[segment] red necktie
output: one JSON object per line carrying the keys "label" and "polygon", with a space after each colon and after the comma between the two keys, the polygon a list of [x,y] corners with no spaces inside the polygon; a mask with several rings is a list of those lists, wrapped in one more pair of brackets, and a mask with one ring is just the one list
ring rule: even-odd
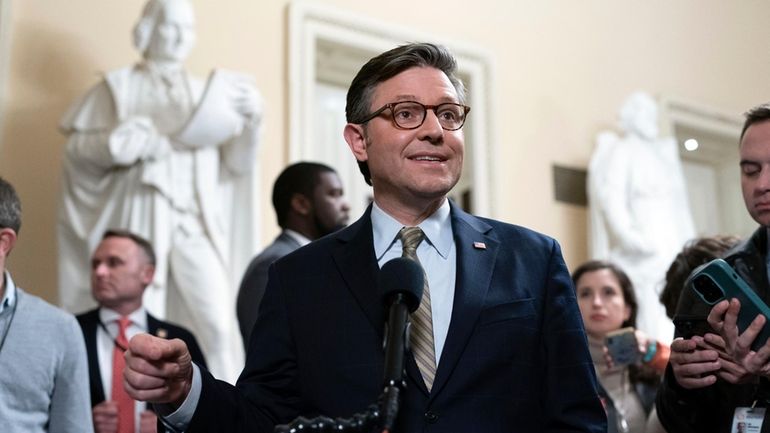
{"label": "red necktie", "polygon": [[135,417],[134,400],[129,397],[123,386],[123,373],[125,366],[124,349],[128,347],[128,341],[126,335],[126,330],[130,323],[129,317],[121,317],[118,321],[119,331],[113,351],[112,387],[111,391],[112,395],[112,400],[118,405],[118,433],[135,433]]}

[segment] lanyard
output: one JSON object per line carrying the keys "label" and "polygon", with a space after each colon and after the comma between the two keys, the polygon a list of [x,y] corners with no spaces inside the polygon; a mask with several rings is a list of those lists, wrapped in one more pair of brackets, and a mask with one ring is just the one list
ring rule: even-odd
{"label": "lanyard", "polygon": [[11,314],[8,322],[0,339],[0,351],[1,353],[3,348],[11,326],[13,321],[18,304],[20,300],[17,292],[17,296],[15,298],[14,303],[11,310]]}
{"label": "lanyard", "polygon": [[99,325],[105,333],[112,341],[115,347],[121,349],[124,353],[128,348],[121,344],[117,341],[117,336],[113,336],[109,331],[106,326],[102,321],[101,319],[98,319],[98,323]]}

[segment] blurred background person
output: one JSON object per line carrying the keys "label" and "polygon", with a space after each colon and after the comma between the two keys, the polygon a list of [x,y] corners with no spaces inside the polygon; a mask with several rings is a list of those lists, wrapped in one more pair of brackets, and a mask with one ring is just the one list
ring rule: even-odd
{"label": "blurred background person", "polygon": [[[725,236],[704,237],[690,240],[674,259],[666,273],[664,286],[660,296],[660,301],[665,307],[667,316],[674,320],[676,315],[699,316],[705,321],[710,309],[693,291],[685,288],[685,282],[694,269],[701,265],[721,257],[740,242],[741,238],[729,235]],[[684,330],[677,328],[675,335],[681,337]]]}
{"label": "blurred background person", "polygon": [[275,181],[272,194],[272,201],[276,214],[278,224],[282,230],[278,237],[250,263],[241,283],[237,300],[237,313],[244,346],[248,346],[251,331],[257,317],[259,305],[266,287],[269,267],[275,260],[314,240],[333,232],[345,226],[348,222],[350,207],[345,197],[341,180],[334,169],[323,164],[311,162],[299,162],[284,169]]}
{"label": "blurred background person", "polygon": [[[664,287],[661,293],[661,303],[665,306],[667,314],[675,323],[675,337],[689,339],[696,335],[700,337],[707,332],[713,332],[706,321],[711,306],[707,305],[690,289],[685,286],[685,282],[692,272],[699,266],[721,257],[740,243],[741,239],[735,236],[715,236],[694,239],[688,242],[671,264],[666,274]],[[679,397],[684,390],[676,384],[671,368],[667,368],[664,378],[664,383],[660,386],[656,402],[657,412],[672,432],[695,433],[718,431],[719,422],[715,417],[720,411],[702,411],[687,405],[680,405]],[[735,395],[733,386],[719,381],[715,386],[716,393],[700,393],[701,397],[696,397],[700,403],[710,401],[712,405],[725,406],[732,399],[731,395]],[[744,391],[751,394],[754,385],[745,385]],[[730,357],[719,348],[714,348],[722,352],[721,357],[726,360]],[[722,417],[731,417],[728,413]],[[737,364],[733,363],[734,368],[738,368]],[[731,406],[727,411],[733,411]],[[672,392],[673,387],[678,390]]]}
{"label": "blurred background person", "polygon": [[195,337],[184,328],[157,319],[148,313],[142,304],[143,293],[151,282],[155,271],[156,258],[150,242],[133,233],[122,230],[108,230],[91,257],[91,276],[92,294],[99,307],[77,316],[85,339],[88,357],[91,397],[95,433],[156,433],[157,417],[147,408],[145,403],[130,400],[123,387],[124,352],[127,347],[127,341],[136,334],[145,332],[166,339],[181,338],[187,345],[194,361],[205,367],[205,361]]}
{"label": "blurred background person", "polygon": [[21,203],[12,185],[0,177],[0,430],[5,433],[92,432],[91,415],[88,402],[87,369],[86,353],[82,335],[73,316],[28,293],[17,286],[6,268],[7,259],[16,243],[21,224]]}
{"label": "blurred background person", "polygon": [[668,346],[654,340],[641,331],[633,330],[637,363],[619,366],[607,351],[606,340],[608,334],[626,327],[635,327],[638,306],[630,278],[617,266],[607,261],[589,261],[578,267],[572,274],[579,306],[588,338],[589,347],[599,383],[603,389],[603,398],[608,414],[608,432],[642,433],[663,431],[657,422],[651,422],[648,429],[648,417],[652,410],[659,381],[668,359]]}

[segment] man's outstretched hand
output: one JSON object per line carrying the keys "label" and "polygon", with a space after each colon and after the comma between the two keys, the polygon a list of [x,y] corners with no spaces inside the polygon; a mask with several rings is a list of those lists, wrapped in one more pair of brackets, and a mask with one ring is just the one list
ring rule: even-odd
{"label": "man's outstretched hand", "polygon": [[133,399],[155,403],[165,403],[177,408],[183,403],[191,388],[193,371],[191,355],[185,343],[181,339],[166,340],[147,334],[138,334],[131,339],[125,355],[126,359],[126,368],[124,372],[124,385],[127,392]]}

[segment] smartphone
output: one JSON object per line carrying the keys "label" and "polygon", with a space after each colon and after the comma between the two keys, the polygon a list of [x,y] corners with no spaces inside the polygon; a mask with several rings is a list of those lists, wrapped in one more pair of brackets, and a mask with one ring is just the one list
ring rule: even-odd
{"label": "smartphone", "polygon": [[605,344],[608,349],[609,354],[615,365],[626,365],[638,363],[641,359],[642,354],[639,352],[638,343],[635,335],[635,331],[633,327],[626,327],[611,332],[606,335]]}
{"label": "smartphone", "polygon": [[707,321],[707,316],[697,315],[677,315],[672,319],[675,326],[675,338],[681,337],[685,339],[689,339],[696,335],[701,336],[705,335],[707,333],[716,333],[710,326]]}
{"label": "smartphone", "polygon": [[[736,298],[740,301],[741,307],[737,320],[738,333],[743,333],[757,315],[763,314],[766,318],[770,317],[770,308],[759,297],[751,287],[722,259],[715,259],[697,268],[686,281],[685,287],[690,287],[707,305],[714,305],[722,300]],[[765,325],[755,339],[751,346],[752,350],[757,350],[764,345],[770,335],[770,326]]]}

